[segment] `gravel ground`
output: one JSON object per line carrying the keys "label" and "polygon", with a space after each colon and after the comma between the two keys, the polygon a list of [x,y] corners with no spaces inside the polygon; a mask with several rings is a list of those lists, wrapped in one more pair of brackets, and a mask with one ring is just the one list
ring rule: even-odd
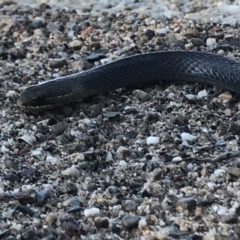
{"label": "gravel ground", "polygon": [[239,149],[240,117],[238,95],[215,87],[196,84],[162,84],[133,89],[122,89],[90,98],[82,102],[59,108],[49,112],[33,113],[24,112],[17,107],[16,100],[20,92],[29,85],[48,79],[87,69],[99,64],[131,54],[166,49],[192,49],[212,52],[240,59],[238,19],[235,15],[239,7],[238,2],[200,1],[187,2],[184,6],[173,1],[166,2],[161,7],[164,11],[157,13],[158,5],[154,8],[135,7],[133,0],[132,5],[124,6],[124,11],[96,11],[90,14],[79,14],[74,10],[66,9],[57,9],[46,4],[40,4],[35,8],[8,3],[0,5],[0,44],[0,70],[1,96],[0,183],[0,239],[47,239],[137,239],[146,240],[181,239],[204,240],[240,239],[239,217],[240,213],[240,154]]}

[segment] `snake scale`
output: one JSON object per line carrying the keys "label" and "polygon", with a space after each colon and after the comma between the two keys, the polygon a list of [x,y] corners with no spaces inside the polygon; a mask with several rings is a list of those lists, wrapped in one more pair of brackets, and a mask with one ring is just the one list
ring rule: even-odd
{"label": "snake scale", "polygon": [[240,63],[236,60],[216,54],[197,51],[160,51],[134,55],[123,58],[88,70],[46,81],[42,83],[28,87],[21,93],[17,103],[21,108],[29,110],[37,110],[53,108],[59,106],[84,99],[85,98],[99,93],[108,92],[116,89],[133,85],[137,87],[141,84],[152,82],[195,82],[213,85],[236,92],[240,92]]}

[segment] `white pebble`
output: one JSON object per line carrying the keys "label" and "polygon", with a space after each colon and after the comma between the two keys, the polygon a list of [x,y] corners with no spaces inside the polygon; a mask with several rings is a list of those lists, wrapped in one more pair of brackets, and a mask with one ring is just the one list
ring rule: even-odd
{"label": "white pebble", "polygon": [[108,58],[105,58],[100,60],[101,64],[106,64],[112,62],[112,59]]}
{"label": "white pebble", "polygon": [[104,160],[108,161],[112,161],[113,159],[112,153],[110,152],[108,152],[106,156],[106,159]]}
{"label": "white pebble", "polygon": [[6,93],[6,97],[8,97],[8,98],[17,96],[17,95],[16,91],[11,90]]}
{"label": "white pebble", "polygon": [[220,176],[224,173],[225,173],[225,170],[223,169],[217,169],[214,171],[214,175],[217,176],[215,177]]}
{"label": "white pebble", "polygon": [[215,43],[216,45],[216,39],[214,38],[208,38],[206,42],[206,44],[208,47],[212,47]]}
{"label": "white pebble", "polygon": [[169,98],[167,99],[174,99],[175,98],[175,94],[171,92],[170,92],[167,97]]}
{"label": "white pebble", "polygon": [[80,175],[80,171],[77,169],[75,165],[70,166],[72,167],[66,169],[62,171],[62,175],[71,176],[79,176]]}
{"label": "white pebble", "polygon": [[156,34],[163,35],[167,34],[169,31],[168,29],[164,28],[157,28],[155,31]]}
{"label": "white pebble", "polygon": [[77,155],[76,153],[75,159],[78,161],[84,161],[85,159],[85,155],[82,153],[78,153]]}
{"label": "white pebble", "polygon": [[119,161],[119,166],[124,167],[128,166],[127,165],[126,161],[122,160]]}
{"label": "white pebble", "polygon": [[223,215],[227,214],[227,209],[223,207],[220,207],[218,211],[217,212],[218,215]]}
{"label": "white pebble", "polygon": [[208,129],[207,128],[203,128],[202,131],[205,133],[209,133]]}
{"label": "white pebble", "polygon": [[189,163],[186,167],[190,170],[192,170],[194,167],[195,166],[191,163]]}
{"label": "white pebble", "polygon": [[147,227],[148,225],[145,218],[142,218],[138,223],[138,227],[139,229],[143,229]]}
{"label": "white pebble", "polygon": [[50,155],[49,154],[46,158],[47,163],[48,162],[51,162],[53,159],[54,158]]}
{"label": "white pebble", "polygon": [[182,161],[182,157],[178,156],[176,158],[175,156],[172,160],[172,162],[178,162]]}
{"label": "white pebble", "polygon": [[21,231],[23,227],[21,224],[18,224],[14,222],[12,222],[11,228],[17,230],[17,231]]}
{"label": "white pebble", "polygon": [[208,188],[212,190],[215,189],[216,185],[215,183],[210,182],[208,183],[207,184]]}
{"label": "white pebble", "polygon": [[159,143],[159,137],[155,137],[151,136],[149,137],[148,137],[146,141],[147,143],[147,145],[155,145]]}
{"label": "white pebble", "polygon": [[1,152],[4,153],[9,152],[9,149],[7,148],[3,145],[2,147],[1,145]]}
{"label": "white pebble", "polygon": [[99,208],[93,207],[91,208],[85,209],[84,212],[85,217],[89,217],[94,216],[99,214],[100,212]]}
{"label": "white pebble", "polygon": [[37,156],[41,155],[41,151],[37,150],[33,150],[35,151],[32,151],[31,155],[33,156]]}
{"label": "white pebble", "polygon": [[191,100],[192,100],[196,98],[196,96],[192,94],[188,94],[184,96],[188,99]]}
{"label": "white pebble", "polygon": [[198,92],[198,97],[199,99],[202,98],[209,96],[208,95],[207,91],[205,89],[203,90]]}
{"label": "white pebble", "polygon": [[181,133],[181,137],[182,141],[192,141],[196,139],[196,136],[193,135],[188,133]]}
{"label": "white pebble", "polygon": [[36,187],[33,185],[22,185],[21,190],[24,192],[31,192],[33,189],[34,188]]}
{"label": "white pebble", "polygon": [[186,147],[189,147],[190,146],[186,140],[182,142],[182,145]]}
{"label": "white pebble", "polygon": [[167,224],[163,221],[161,220],[160,219],[159,224],[161,227],[165,227],[166,225]]}

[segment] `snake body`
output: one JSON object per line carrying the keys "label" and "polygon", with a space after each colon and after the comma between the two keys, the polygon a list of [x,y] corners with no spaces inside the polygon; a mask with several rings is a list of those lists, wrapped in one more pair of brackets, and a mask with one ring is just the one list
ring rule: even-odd
{"label": "snake body", "polygon": [[134,55],[127,57],[84,71],[50,80],[27,88],[23,91],[18,100],[18,105],[22,108],[32,110],[53,108],[62,105],[81,100],[89,96],[114,90],[123,87],[134,85],[138,87],[140,84],[152,82],[182,82],[196,82],[214,85],[236,92],[240,92],[240,62],[220,55],[205,52],[191,51],[161,51]]}

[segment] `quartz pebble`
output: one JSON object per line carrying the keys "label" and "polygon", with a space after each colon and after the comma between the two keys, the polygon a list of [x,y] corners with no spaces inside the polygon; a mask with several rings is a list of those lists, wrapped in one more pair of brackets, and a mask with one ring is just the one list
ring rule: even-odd
{"label": "quartz pebble", "polygon": [[91,208],[85,209],[84,212],[85,217],[91,217],[99,214],[100,213],[100,209],[98,208],[93,207]]}
{"label": "quartz pebble", "polygon": [[208,96],[208,94],[206,90],[205,89],[203,90],[197,93],[199,94],[197,95],[199,99],[203,98]]}
{"label": "quartz pebble", "polygon": [[66,169],[62,171],[62,175],[72,176],[75,177],[79,176],[80,172],[76,167],[77,166],[73,165],[71,167]]}
{"label": "quartz pebble", "polygon": [[155,145],[159,143],[159,137],[155,137],[152,136],[148,137],[146,141],[147,145]]}
{"label": "quartz pebble", "polygon": [[196,136],[193,135],[188,133],[181,133],[181,137],[182,141],[192,141],[196,139]]}

